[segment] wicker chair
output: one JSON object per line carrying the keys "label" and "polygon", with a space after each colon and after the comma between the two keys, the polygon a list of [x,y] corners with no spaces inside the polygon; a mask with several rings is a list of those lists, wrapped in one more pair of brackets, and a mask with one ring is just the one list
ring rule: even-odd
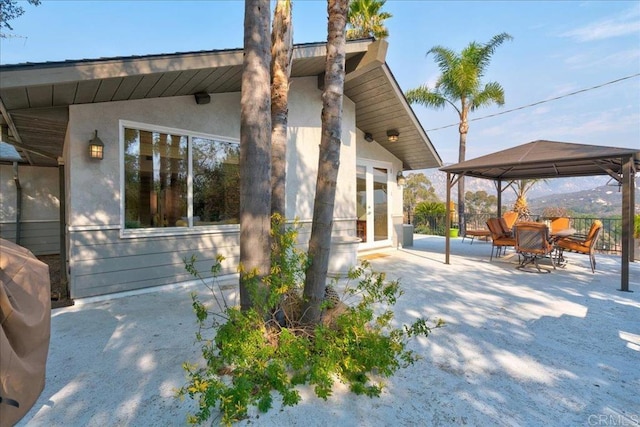
{"label": "wicker chair", "polygon": [[543,257],[549,256],[554,269],[556,268],[553,255],[554,247],[549,238],[549,229],[545,224],[532,222],[519,222],[515,228],[515,250],[522,258],[517,268],[525,271],[526,266],[534,264],[538,273],[550,273],[549,269],[539,267],[538,260]]}
{"label": "wicker chair", "polygon": [[500,224],[500,220],[503,218],[489,218],[486,223],[489,230],[491,234],[492,242],[492,249],[491,256],[490,260],[492,260],[495,248],[497,258],[500,254],[500,252],[505,250],[508,246],[515,246],[515,239],[509,234],[505,234]]}
{"label": "wicker chair", "polygon": [[559,251],[559,258],[564,260],[563,253],[565,250],[578,253],[589,255],[591,265],[592,273],[595,273],[596,266],[595,251],[595,246],[603,227],[601,220],[594,220],[587,235],[575,235],[568,237],[561,238],[555,243]]}

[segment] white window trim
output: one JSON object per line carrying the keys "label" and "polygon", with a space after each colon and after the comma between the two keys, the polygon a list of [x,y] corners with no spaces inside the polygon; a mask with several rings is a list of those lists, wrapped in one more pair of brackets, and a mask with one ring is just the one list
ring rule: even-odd
{"label": "white window trim", "polygon": [[[192,146],[192,138],[198,138],[209,139],[223,142],[240,144],[239,139],[191,131],[182,129],[120,119],[119,124],[119,152],[120,200],[120,238],[130,238],[189,235],[198,234],[235,233],[239,232],[239,224],[225,224],[217,225],[193,226],[193,217]],[[129,229],[125,229],[125,199],[124,195],[125,189],[124,150],[124,128],[130,128],[143,131],[156,132],[186,136],[188,141],[187,207],[188,227],[169,227]]]}

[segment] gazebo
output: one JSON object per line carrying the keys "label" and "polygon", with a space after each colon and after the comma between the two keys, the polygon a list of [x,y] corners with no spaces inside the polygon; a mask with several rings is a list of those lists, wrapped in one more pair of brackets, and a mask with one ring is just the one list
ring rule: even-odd
{"label": "gazebo", "polygon": [[[466,176],[492,180],[496,183],[498,203],[498,215],[500,215],[502,193],[515,179],[542,179],[585,176],[608,175],[619,183],[622,189],[622,220],[621,291],[629,291],[629,262],[634,260],[633,231],[633,223],[635,207],[635,174],[640,166],[640,150],[636,149],[610,147],[542,140],[538,140],[518,146],[445,167],[439,169],[447,174],[447,211],[446,220],[448,229],[451,221],[450,214],[451,189],[461,177]],[[450,264],[450,236],[446,234],[445,263]]]}

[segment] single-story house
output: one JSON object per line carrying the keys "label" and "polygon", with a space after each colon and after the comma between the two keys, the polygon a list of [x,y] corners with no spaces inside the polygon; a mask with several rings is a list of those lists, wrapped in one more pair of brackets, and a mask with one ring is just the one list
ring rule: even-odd
{"label": "single-story house", "polygon": [[[14,146],[20,158],[4,156],[0,162],[0,236],[31,249],[36,255],[60,253],[72,299],[190,281],[182,260],[196,254],[202,271],[208,271],[216,253],[227,257],[223,274],[235,274],[239,253],[238,159],[240,128],[240,99],[243,49],[236,49],[7,65],[0,66],[0,100],[2,140]],[[386,62],[387,42],[364,39],[347,42],[341,159],[334,215],[334,235],[360,237],[362,241],[349,250],[360,251],[402,244],[402,188],[396,181],[401,171],[440,167],[442,162],[403,94]],[[287,151],[286,217],[300,219],[302,245],[308,240],[312,215],[321,127],[321,98],[326,49],[325,42],[295,45],[289,103],[289,137]]]}

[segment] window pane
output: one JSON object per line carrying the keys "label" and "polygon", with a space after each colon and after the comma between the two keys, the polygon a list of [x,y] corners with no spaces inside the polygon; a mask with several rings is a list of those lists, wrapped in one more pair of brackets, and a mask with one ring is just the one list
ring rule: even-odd
{"label": "window pane", "polygon": [[187,184],[188,162],[187,158],[188,138],[185,136],[138,130],[125,128],[124,149],[125,161],[125,228],[147,228],[183,226],[187,225]]}
{"label": "window pane", "polygon": [[193,205],[194,225],[229,224],[238,224],[240,203],[239,144],[235,143],[224,142],[201,138],[192,138],[193,168]]}
{"label": "window pane", "polygon": [[377,241],[389,239],[388,230],[388,208],[387,187],[388,171],[384,168],[373,168],[374,202],[374,240]]}

